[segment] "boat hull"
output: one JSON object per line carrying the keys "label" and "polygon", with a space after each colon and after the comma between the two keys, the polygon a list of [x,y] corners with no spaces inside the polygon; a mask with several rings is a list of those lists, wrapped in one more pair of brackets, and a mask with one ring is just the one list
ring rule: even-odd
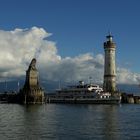
{"label": "boat hull", "polygon": [[97,98],[93,99],[69,99],[55,98],[48,98],[47,101],[47,103],[62,103],[77,104],[119,104],[120,103],[120,99],[118,98],[104,99],[95,99]]}

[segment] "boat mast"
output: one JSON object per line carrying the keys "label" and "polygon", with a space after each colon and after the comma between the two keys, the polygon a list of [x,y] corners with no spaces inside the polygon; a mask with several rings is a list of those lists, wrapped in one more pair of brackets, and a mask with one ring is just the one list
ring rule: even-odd
{"label": "boat mast", "polygon": [[20,84],[18,80],[17,87],[17,92],[19,92],[20,86]]}
{"label": "boat mast", "polygon": [[91,86],[92,81],[92,77],[90,75],[89,79],[89,83]]}
{"label": "boat mast", "polygon": [[5,92],[7,92],[7,81],[5,79]]}
{"label": "boat mast", "polygon": [[58,88],[61,89],[61,82],[59,80]]}

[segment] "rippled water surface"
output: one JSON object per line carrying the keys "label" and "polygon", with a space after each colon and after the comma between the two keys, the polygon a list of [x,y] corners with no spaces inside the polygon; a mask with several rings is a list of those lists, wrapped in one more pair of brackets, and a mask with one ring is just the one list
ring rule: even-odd
{"label": "rippled water surface", "polygon": [[26,106],[14,104],[0,104],[0,140],[92,140],[96,139],[100,140],[126,140],[131,139],[135,140],[140,140],[140,105],[120,105],[122,106],[116,105],[82,105],[54,104],[38,105]]}

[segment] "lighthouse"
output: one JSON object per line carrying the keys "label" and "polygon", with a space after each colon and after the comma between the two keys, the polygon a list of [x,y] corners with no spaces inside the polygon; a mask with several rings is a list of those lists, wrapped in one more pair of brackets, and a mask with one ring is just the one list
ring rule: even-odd
{"label": "lighthouse", "polygon": [[103,87],[104,91],[110,92],[112,93],[116,91],[116,73],[115,58],[115,54],[116,46],[114,42],[113,41],[113,36],[109,33],[108,37],[107,35],[106,38],[107,39],[106,42],[104,42],[105,59],[104,66],[104,80]]}

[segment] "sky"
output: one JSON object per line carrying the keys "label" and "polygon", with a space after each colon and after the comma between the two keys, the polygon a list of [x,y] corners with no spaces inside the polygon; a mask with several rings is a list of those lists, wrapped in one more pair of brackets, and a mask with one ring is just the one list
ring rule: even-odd
{"label": "sky", "polygon": [[38,61],[38,68],[42,79],[53,81],[57,81],[61,80],[65,82],[81,80],[86,80],[91,75],[96,83],[101,83],[103,80],[104,56],[103,43],[106,39],[106,36],[110,30],[117,47],[116,48],[117,82],[122,83],[136,84],[139,83],[140,75],[140,54],[139,56],[140,48],[140,7],[140,0],[0,0],[0,77],[0,81],[4,81],[6,78],[11,79],[23,77],[32,57],[36,57]]}

